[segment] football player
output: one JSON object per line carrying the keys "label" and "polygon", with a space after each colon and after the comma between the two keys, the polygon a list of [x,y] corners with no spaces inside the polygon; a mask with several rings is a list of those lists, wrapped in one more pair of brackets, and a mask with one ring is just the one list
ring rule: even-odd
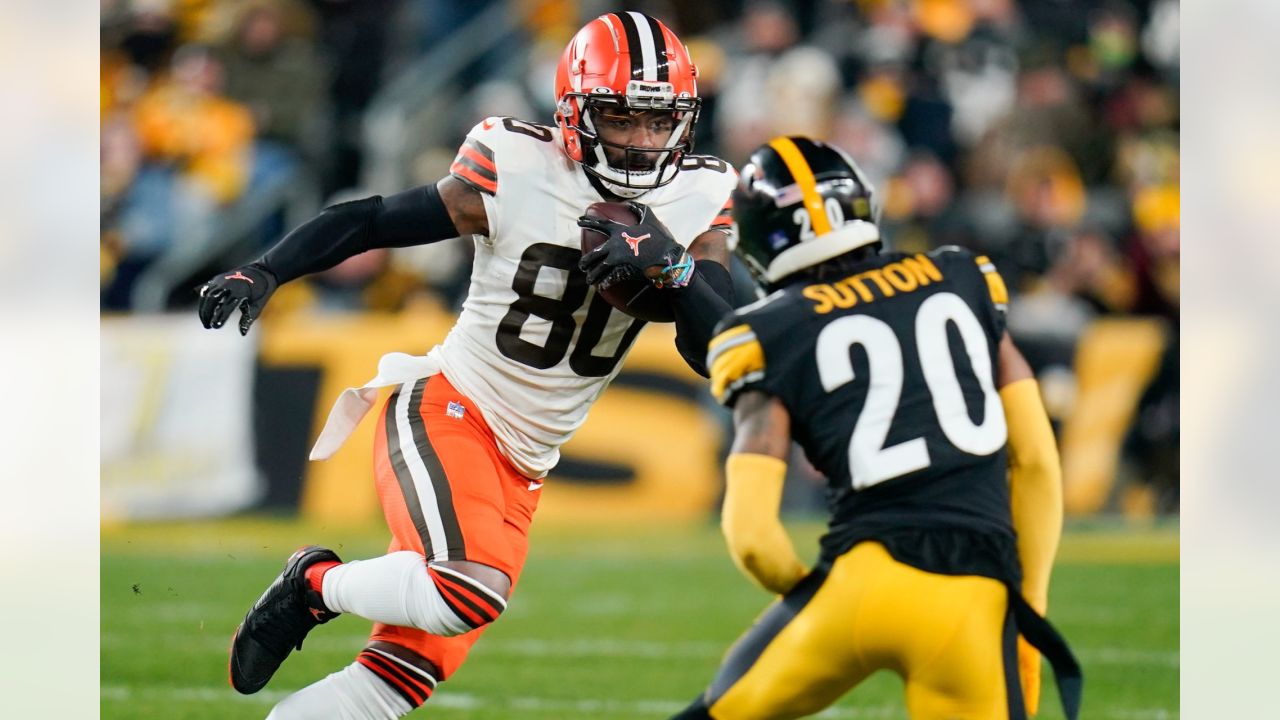
{"label": "football player", "polygon": [[[469,292],[456,324],[441,345],[422,358],[393,352],[383,358],[371,383],[342,394],[312,452],[313,460],[333,453],[376,399],[378,387],[397,386],[382,410],[376,433],[373,476],[392,538],[387,555],[344,564],[332,550],[312,545],[299,550],[245,617],[230,648],[230,682],[241,693],[257,692],[313,627],[345,612],[375,621],[370,641],[352,665],[282,700],[268,716],[274,720],[399,718],[419,706],[460,666],[475,640],[505,610],[526,559],[528,530],[546,473],[557,464],[560,447],[582,423],[590,406],[617,373],[643,323],[604,303],[592,285],[643,274],[668,297],[674,311],[679,353],[700,373],[713,326],[731,308],[727,242],[732,226],[727,203],[737,174],[721,159],[690,153],[700,105],[694,67],[686,47],[662,22],[636,11],[601,15],[579,30],[564,52],[555,77],[556,110],[554,127],[500,116],[483,120],[468,133],[447,176],[433,185],[333,206],[291,232],[254,263],[219,274],[202,287],[198,314],[206,328],[220,328],[238,308],[240,333],[246,333],[277,286],[372,248],[423,244],[461,236],[474,239],[475,257]],[[632,225],[581,216],[589,205],[602,201],[629,201],[640,219]],[[580,241],[583,226],[604,232],[608,240],[583,258]]]}
{"label": "football player", "polygon": [[[1044,620],[1050,572],[1062,524],[1060,472],[1054,439],[1030,369],[1005,331],[1006,287],[988,259],[951,246],[926,254],[883,252],[872,189],[852,159],[833,146],[801,137],[779,137],[754,151],[732,196],[739,254],[768,295],[724,318],[708,349],[713,395],[733,410],[735,438],[728,461],[722,527],[733,560],[755,583],[781,596],[729,652],[712,684],[679,720],[794,718],[819,712],[876,670],[889,669],[904,677],[907,710],[911,718],[993,720],[1022,718],[1038,704],[1039,648],[1054,665],[1068,718],[1076,717],[1081,687],[1079,668],[1065,643]],[[830,523],[815,567],[801,562],[777,516],[792,441],[829,480]],[[1020,685],[1018,633],[1032,642],[1022,648]]]}

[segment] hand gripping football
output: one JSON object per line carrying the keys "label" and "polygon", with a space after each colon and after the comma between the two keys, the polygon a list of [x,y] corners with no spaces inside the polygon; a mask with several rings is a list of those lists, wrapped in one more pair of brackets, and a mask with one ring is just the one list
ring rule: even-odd
{"label": "hand gripping football", "polygon": [[[675,318],[669,293],[657,288],[647,279],[636,277],[613,282],[607,289],[595,288],[597,293],[610,305],[631,316],[651,322],[673,322]],[[635,224],[640,220],[627,204],[612,202],[598,202],[589,206],[583,214],[590,217],[604,218],[629,225]],[[584,254],[601,245],[609,236],[597,231],[583,228],[581,234],[581,249]]]}

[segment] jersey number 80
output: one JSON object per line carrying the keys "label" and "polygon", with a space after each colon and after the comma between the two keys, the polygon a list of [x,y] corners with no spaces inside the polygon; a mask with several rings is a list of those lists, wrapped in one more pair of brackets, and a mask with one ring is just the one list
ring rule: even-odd
{"label": "jersey number 80", "polygon": [[[555,366],[564,358],[577,327],[574,315],[586,299],[588,288],[584,274],[578,267],[581,250],[547,243],[536,243],[525,249],[511,286],[518,296],[499,324],[495,338],[498,349],[507,357],[530,367],[545,369]],[[627,351],[645,322],[636,318],[626,330],[615,352],[608,356],[595,356],[592,352],[603,336],[613,308],[596,293],[592,299],[576,343],[569,359],[570,368],[581,377],[600,377],[609,375]],[[539,272],[544,267],[567,271],[566,289],[560,299],[536,294],[535,287]],[[530,317],[538,317],[551,323],[545,343],[539,345],[520,337],[521,330]]]}

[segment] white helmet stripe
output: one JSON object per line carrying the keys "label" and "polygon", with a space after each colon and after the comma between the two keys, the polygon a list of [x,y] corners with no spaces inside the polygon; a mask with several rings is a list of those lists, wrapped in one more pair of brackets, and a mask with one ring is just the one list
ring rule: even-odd
{"label": "white helmet stripe", "polygon": [[[646,16],[636,11],[628,11],[628,15],[635,24],[640,40],[640,47],[643,71],[643,81],[657,81],[657,54],[652,31]],[[635,48],[631,48],[632,52],[635,53]]]}

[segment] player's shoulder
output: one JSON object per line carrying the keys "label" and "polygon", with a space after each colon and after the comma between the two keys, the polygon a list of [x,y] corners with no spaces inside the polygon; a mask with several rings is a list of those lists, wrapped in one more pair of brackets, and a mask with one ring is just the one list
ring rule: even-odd
{"label": "player's shoulder", "polygon": [[731,406],[740,390],[750,387],[760,387],[766,376],[766,358],[786,354],[785,337],[800,319],[797,314],[800,307],[797,296],[783,288],[755,302],[737,309],[727,315],[718,323],[708,347],[707,367],[710,375],[712,395],[721,403]]}
{"label": "player's shoulder", "polygon": [[924,255],[940,268],[962,268],[966,271],[981,270],[986,266],[993,271],[994,267],[987,256],[977,253],[970,249],[956,245],[945,245],[932,250]]}
{"label": "player's shoulder", "polygon": [[680,158],[675,184],[679,187],[681,193],[699,193],[718,198],[722,198],[732,191],[738,180],[738,173],[731,163],[713,155],[687,154]]}
{"label": "player's shoulder", "polygon": [[534,149],[555,149],[555,127],[508,116],[490,116],[476,123],[468,133],[467,137],[483,141],[495,147]]}
{"label": "player's shoulder", "polygon": [[953,276],[957,273],[980,279],[973,281],[978,283],[978,287],[985,287],[985,291],[997,311],[1002,314],[1006,311],[1009,300],[1007,287],[994,262],[986,255],[958,246],[951,245],[938,248],[927,254],[945,274]]}
{"label": "player's shoulder", "polygon": [[486,118],[476,124],[467,134],[450,169],[452,175],[482,192],[493,195],[503,184],[501,178],[524,172],[530,168],[545,166],[559,151],[555,135],[555,129],[549,126],[512,117],[495,116]]}
{"label": "player's shoulder", "polygon": [[794,294],[780,289],[754,302],[736,309],[724,316],[716,325],[709,347],[709,363],[720,353],[733,346],[740,345],[747,341],[762,345],[775,341],[778,336],[785,334],[787,327],[794,325],[800,307]]}
{"label": "player's shoulder", "polygon": [[735,182],[737,178],[737,170],[727,161],[714,155],[704,154],[694,154],[690,153],[682,156],[679,162],[679,169],[682,174],[695,175],[700,177],[725,176]]}
{"label": "player's shoulder", "polygon": [[723,318],[717,325],[716,332],[727,330],[736,325],[746,324],[758,327],[763,334],[768,334],[768,330],[778,325],[790,322],[795,314],[803,309],[801,299],[794,286],[788,286],[768,294],[751,303],[737,308]]}

